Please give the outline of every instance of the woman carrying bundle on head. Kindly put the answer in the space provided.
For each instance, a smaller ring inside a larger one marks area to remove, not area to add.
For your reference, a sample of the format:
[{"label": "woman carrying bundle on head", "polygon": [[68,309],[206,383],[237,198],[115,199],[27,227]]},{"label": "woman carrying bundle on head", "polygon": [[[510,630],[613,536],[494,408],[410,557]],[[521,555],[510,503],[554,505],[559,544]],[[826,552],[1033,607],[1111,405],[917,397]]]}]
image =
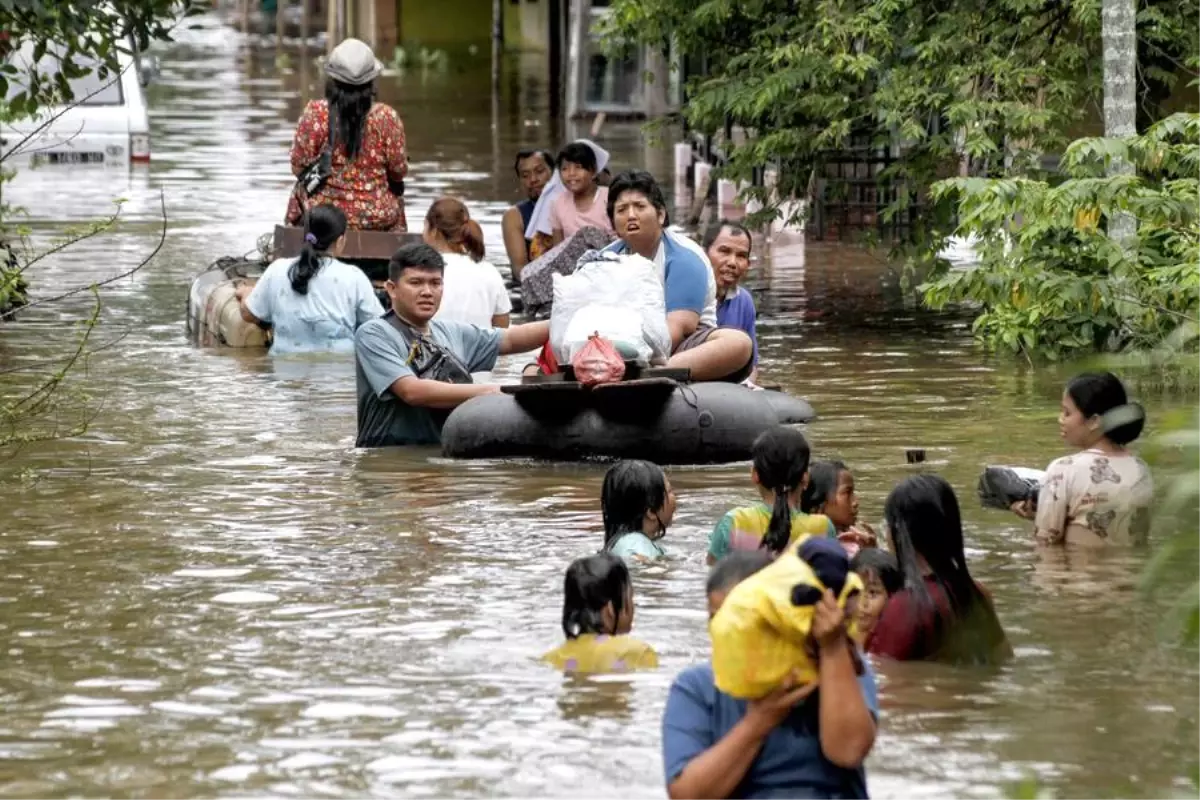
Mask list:
[{"label": "woman carrying bundle on head", "polygon": [[752,446],[753,465],[750,477],[758,490],[762,502],[732,510],[726,513],[711,533],[707,560],[711,566],[731,551],[765,549],[776,555],[788,546],[810,535],[837,536],[833,524],[826,515],[805,513],[800,510],[800,496],[808,481],[810,449],[805,437],[797,430],[781,425],[761,433]]},{"label": "woman carrying bundle on head", "polygon": [[366,43],[350,37],[334,48],[325,65],[325,98],[308,103],[298,123],[290,154],[292,171],[299,178],[297,188],[290,199],[286,219],[288,225],[301,225],[305,209],[331,202],[345,213],[350,230],[407,231],[403,197],[403,179],[408,172],[403,124],[395,109],[375,101],[376,81],[383,68]]},{"label": "woman carrying bundle on head", "polygon": [[1125,388],[1115,375],[1107,373],[1084,373],[1069,381],[1062,396],[1059,424],[1060,435],[1066,443],[1080,451],[1055,460],[1048,466],[1038,494],[1036,510],[1029,501],[1014,504],[1013,512],[1035,522],[1035,537],[1040,543],[1100,547],[1112,544],[1144,544],[1148,541],[1153,487],[1149,466],[1125,447],[1140,436],[1145,424],[1145,411],[1139,404],[1129,402]]},{"label": "woman carrying bundle on head", "polygon": [[236,291],[242,317],[249,323],[273,327],[272,354],[321,351],[354,352],[354,333],[361,324],[382,314],[383,310],[366,275],[358,268],[338,260],[345,242],[346,216],[334,205],[322,205],[313,209],[304,219],[305,243],[298,257],[273,261],[255,284],[243,283]]}]

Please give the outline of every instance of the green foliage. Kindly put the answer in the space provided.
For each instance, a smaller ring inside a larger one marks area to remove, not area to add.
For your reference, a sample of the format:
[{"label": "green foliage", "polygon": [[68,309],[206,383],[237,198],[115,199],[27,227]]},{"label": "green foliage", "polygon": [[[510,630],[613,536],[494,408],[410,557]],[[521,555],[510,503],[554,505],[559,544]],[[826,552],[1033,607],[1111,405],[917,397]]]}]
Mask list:
[{"label": "green foliage", "polygon": [[[91,0],[0,0],[0,29],[9,34],[5,48],[17,49],[28,43],[33,43],[32,63],[7,61],[0,66],[0,98],[8,97],[0,114],[9,119],[33,118],[41,109],[75,100],[68,81],[95,71],[100,79],[115,78],[120,69],[119,54],[131,52],[130,42],[139,51],[146,49],[152,41],[167,40],[178,21],[203,10],[202,0],[106,0],[102,3]],[[37,64],[51,47],[61,60],[61,68],[45,74]]]},{"label": "green foliage", "polygon": [[[1176,114],[1152,126],[1144,135],[1123,139],[1084,138],[1069,145],[1061,164],[1065,174],[1051,181],[1020,177],[995,179],[961,178],[939,182],[931,188],[936,201],[957,201],[960,234],[978,236],[979,266],[951,270],[921,287],[927,304],[935,308],[966,301],[980,304],[981,312],[974,324],[977,335],[990,347],[1052,358],[1078,353],[1158,348],[1175,330],[1194,330],[1200,319],[1200,114]],[[1137,240],[1121,243],[1106,235],[1107,223],[1120,212],[1130,213],[1138,220]],[[1138,174],[1105,176],[1105,169],[1116,159],[1134,163]]]},{"label": "green foliage", "polygon": [[[0,0],[0,28],[7,36],[0,49],[0,113],[0,123],[42,118],[50,109],[66,107],[84,98],[74,98],[70,81],[93,72],[102,80],[118,80],[121,54],[144,50],[152,41],[167,40],[178,22],[203,10],[205,0],[55,0]],[[18,264],[13,242],[21,233],[6,225],[0,228],[0,322],[27,302],[24,274],[30,263]],[[12,171],[3,169],[3,162],[28,145],[30,137],[17,141],[7,141],[0,149],[0,185],[12,178]],[[57,57],[58,67],[44,72],[43,58],[51,49]],[[7,222],[15,210],[0,203],[0,221]],[[32,47],[23,57],[7,58],[10,53]]]},{"label": "green foliage", "polygon": [[[721,172],[729,178],[747,180],[755,168],[773,164],[779,166],[779,200],[807,195],[811,175],[833,151],[856,147],[873,150],[897,149],[897,159],[878,179],[900,183],[885,218],[920,200],[932,181],[965,171],[969,175],[1022,174],[1032,169],[1038,156],[1065,146],[1068,126],[1079,120],[1100,89],[1100,0],[967,0],[951,3],[922,0],[615,0],[602,30],[612,51],[643,43],[680,53],[688,63],[702,62],[701,74],[688,80],[685,118],[695,129],[715,135],[728,122],[748,132],[744,144],[728,144],[732,157]],[[1200,0],[1143,0],[1138,29],[1144,47],[1158,54],[1153,64],[1159,94],[1173,86],[1179,72],[1175,64],[1194,57],[1200,37]],[[917,235],[934,251],[951,224],[947,215],[919,214]],[[750,193],[774,209],[766,189]],[[1143,106],[1153,100],[1143,91]]]},{"label": "green foliage", "polygon": [[1193,650],[1200,641],[1200,544],[1200,531],[1197,521],[1200,516],[1200,410],[1194,409],[1176,414],[1162,422],[1163,432],[1151,439],[1145,452],[1159,473],[1164,465],[1174,475],[1160,492],[1155,511],[1155,540],[1163,541],[1143,575],[1142,584],[1145,592],[1166,593],[1174,597],[1166,623],[1168,637]]}]

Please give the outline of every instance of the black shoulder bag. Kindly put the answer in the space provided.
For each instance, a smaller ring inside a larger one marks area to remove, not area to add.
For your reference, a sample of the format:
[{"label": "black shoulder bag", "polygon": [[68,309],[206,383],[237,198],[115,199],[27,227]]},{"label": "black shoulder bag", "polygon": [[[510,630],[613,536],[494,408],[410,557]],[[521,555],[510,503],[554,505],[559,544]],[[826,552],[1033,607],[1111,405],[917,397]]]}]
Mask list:
[{"label": "black shoulder bag", "polygon": [[401,320],[392,310],[383,316],[398,331],[410,350],[405,362],[418,378],[454,384],[473,384],[474,381],[467,366],[450,351]]},{"label": "black shoulder bag", "polygon": [[302,193],[303,204],[307,207],[307,200],[322,190],[332,174],[332,158],[334,143],[335,122],[331,106],[328,115],[328,136],[326,144],[316,160],[310,164],[302,171],[297,180],[297,187]]}]

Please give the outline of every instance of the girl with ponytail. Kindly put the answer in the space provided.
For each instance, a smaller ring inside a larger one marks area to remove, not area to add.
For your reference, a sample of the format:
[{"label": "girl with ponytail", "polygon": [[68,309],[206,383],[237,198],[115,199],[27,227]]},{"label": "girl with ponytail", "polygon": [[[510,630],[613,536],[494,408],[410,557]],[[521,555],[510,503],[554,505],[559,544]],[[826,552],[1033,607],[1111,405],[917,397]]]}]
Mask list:
[{"label": "girl with ponytail", "polygon": [[342,211],[331,204],[312,208],[304,217],[304,243],[300,255],[293,259],[279,259],[270,264],[256,283],[245,283],[236,290],[243,320],[273,329],[271,350],[273,354],[322,351],[353,352],[353,335],[361,324],[382,314],[383,310],[366,275],[358,268],[337,260],[344,246],[347,221]]},{"label": "girl with ponytail", "polygon": [[1013,654],[987,591],[974,581],[967,567],[959,505],[951,487],[943,478],[928,473],[909,477],[895,487],[885,502],[885,518],[891,545],[904,579],[904,588],[891,596],[866,645],[869,652],[904,660],[932,660],[961,664],[997,664]]},{"label": "girl with ponytail", "polygon": [[711,534],[708,551],[708,564],[714,564],[731,551],[764,549],[773,555],[778,555],[788,546],[810,535],[837,536],[831,521],[824,515],[806,514],[799,510],[801,493],[808,480],[810,449],[805,437],[797,430],[782,425],[761,433],[752,446],[753,465],[751,479],[758,489],[761,502],[752,506],[736,508],[725,514]]},{"label": "girl with ponytail", "polygon": [[619,672],[642,668],[657,668],[657,655],[650,646],[630,636],[634,615],[634,601],[630,574],[623,560],[610,554],[603,553],[575,560],[565,572],[562,626],[567,642],[543,656],[543,660],[566,672],[575,673]]},{"label": "girl with ponytail", "polygon": [[508,291],[497,269],[484,259],[485,251],[482,228],[470,216],[466,206],[457,198],[443,197],[434,202],[426,216],[423,240],[441,254],[445,263],[442,301],[435,319],[463,322],[481,327],[509,327],[512,306]]}]

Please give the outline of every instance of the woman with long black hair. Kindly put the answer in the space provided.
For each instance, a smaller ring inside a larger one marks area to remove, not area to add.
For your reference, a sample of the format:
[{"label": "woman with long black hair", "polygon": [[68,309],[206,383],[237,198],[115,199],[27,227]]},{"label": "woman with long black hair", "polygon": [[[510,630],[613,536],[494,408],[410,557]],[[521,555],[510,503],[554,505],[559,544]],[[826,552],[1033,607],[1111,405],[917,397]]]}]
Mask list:
[{"label": "woman with long black hair", "polygon": [[383,310],[366,275],[359,268],[337,260],[345,244],[346,216],[334,205],[322,205],[313,209],[305,218],[305,243],[298,258],[275,260],[254,284],[244,284],[237,291],[242,317],[249,323],[273,326],[272,354],[321,351],[353,352],[355,330],[365,322],[381,315]]},{"label": "woman with long black hair", "polygon": [[310,101],[299,120],[291,151],[291,168],[300,181],[290,200],[287,215],[287,224],[300,225],[305,209],[331,202],[344,212],[350,229],[402,232],[407,230],[403,199],[403,179],[407,173],[404,126],[396,110],[376,101],[376,81],[383,68],[367,44],[353,38],[345,40],[331,52],[326,67],[325,99]]},{"label": "woman with long black hair", "polygon": [[904,588],[892,595],[866,646],[869,652],[902,660],[931,660],[965,664],[994,664],[1011,657],[1012,651],[987,592],[972,578],[966,563],[960,509],[952,487],[939,476],[925,474],[908,477],[894,488],[885,502],[885,518],[892,547],[904,578]]}]

